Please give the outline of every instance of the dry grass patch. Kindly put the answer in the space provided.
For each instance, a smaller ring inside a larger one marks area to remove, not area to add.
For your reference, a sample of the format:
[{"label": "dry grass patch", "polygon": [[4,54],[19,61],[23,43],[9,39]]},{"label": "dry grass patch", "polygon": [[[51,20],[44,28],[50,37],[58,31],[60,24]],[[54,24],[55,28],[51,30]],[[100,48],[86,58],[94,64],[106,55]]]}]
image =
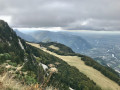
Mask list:
[{"label": "dry grass patch", "polygon": [[37,48],[40,48],[40,45],[39,44],[26,42],[28,44]]},{"label": "dry grass patch", "polygon": [[7,72],[5,73],[3,74],[5,75],[0,75],[0,82],[1,86],[0,84],[0,90],[27,90],[27,86],[20,84],[22,83],[14,79],[14,75],[13,75],[8,72]]},{"label": "dry grass patch", "polygon": [[50,45],[49,47],[56,50],[59,50],[59,48],[53,45]]}]

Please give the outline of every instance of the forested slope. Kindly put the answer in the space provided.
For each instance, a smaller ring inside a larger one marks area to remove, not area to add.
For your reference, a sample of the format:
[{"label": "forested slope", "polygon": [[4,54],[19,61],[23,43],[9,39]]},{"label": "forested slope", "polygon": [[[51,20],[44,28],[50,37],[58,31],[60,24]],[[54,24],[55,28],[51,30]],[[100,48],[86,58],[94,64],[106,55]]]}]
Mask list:
[{"label": "forested slope", "polygon": [[[53,43],[41,43],[39,44],[45,46],[48,50],[58,54],[61,55],[69,56],[67,55],[73,56],[77,56],[81,57],[81,61],[82,59],[85,63],[85,64],[94,68],[101,72],[102,74],[114,81],[120,85],[120,78],[119,74],[109,67],[101,65],[91,58],[87,56],[79,54],[72,52],[71,51],[73,50],[70,50],[71,49],[66,46],[62,44],[57,43],[53,42],[55,43],[51,42]],[[63,48],[64,47],[63,51],[53,49],[48,46],[53,45],[60,47],[58,48],[62,47]],[[69,50],[70,52],[65,52]]]},{"label": "forested slope", "polygon": [[[24,40],[17,36],[15,32],[9,27],[7,23],[1,20],[0,21],[0,70],[1,74],[5,72],[11,72],[14,76],[14,78],[22,82],[21,83],[21,84],[28,85],[36,85],[37,83],[38,88],[40,88],[44,89],[48,86],[51,86],[61,90],[68,90],[71,88],[75,89],[76,90],[101,90],[101,88],[96,85],[96,83],[91,80],[77,69],[76,68],[69,65],[67,63],[60,59],[41,50],[32,46],[28,45]],[[7,68],[9,65],[9,69],[6,69],[6,67],[2,67],[7,64]],[[18,67],[22,67],[18,69]],[[47,69],[44,68],[46,67]]]}]

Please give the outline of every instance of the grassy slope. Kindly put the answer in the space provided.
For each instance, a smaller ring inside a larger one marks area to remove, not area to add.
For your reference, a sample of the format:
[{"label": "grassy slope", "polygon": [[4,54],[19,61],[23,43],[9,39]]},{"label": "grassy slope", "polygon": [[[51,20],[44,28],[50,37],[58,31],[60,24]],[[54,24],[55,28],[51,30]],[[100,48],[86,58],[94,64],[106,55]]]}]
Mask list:
[{"label": "grassy slope", "polygon": [[[80,57],[74,56],[64,56],[58,55],[45,49],[46,48],[41,49],[44,50],[44,51],[53,55],[60,58],[68,63],[69,65],[74,66],[78,69],[80,69],[78,70],[86,75],[92,80],[104,90],[119,90],[120,88],[120,86],[118,84],[106,77],[97,70],[89,66],[85,65],[85,64],[81,59]],[[31,45],[36,47],[39,48],[41,47],[37,44],[31,44]]]},{"label": "grassy slope", "polygon": [[[53,55],[49,55],[51,54],[44,52],[45,51],[41,50],[42,49],[44,48],[42,47],[41,47],[37,44],[32,44],[30,45],[34,46],[38,48],[41,48],[39,51],[39,49],[37,49],[35,48],[31,50],[35,53],[33,54],[38,57],[41,59],[41,63],[44,63],[46,65],[50,64],[54,64],[57,68],[58,69],[58,73],[54,75],[51,79],[50,84],[52,84],[52,86],[59,87],[60,90],[69,90],[69,86],[70,87],[76,90],[101,90],[101,88],[100,88],[95,84],[97,83],[95,83],[87,77],[87,76],[80,72],[79,71],[78,69],[72,66],[71,66],[64,61],[58,58]],[[39,56],[39,55],[36,54],[40,53],[40,56],[40,57]],[[57,62],[60,64],[55,64]],[[35,49],[37,50],[34,50]],[[40,52],[37,52],[38,51]]]}]

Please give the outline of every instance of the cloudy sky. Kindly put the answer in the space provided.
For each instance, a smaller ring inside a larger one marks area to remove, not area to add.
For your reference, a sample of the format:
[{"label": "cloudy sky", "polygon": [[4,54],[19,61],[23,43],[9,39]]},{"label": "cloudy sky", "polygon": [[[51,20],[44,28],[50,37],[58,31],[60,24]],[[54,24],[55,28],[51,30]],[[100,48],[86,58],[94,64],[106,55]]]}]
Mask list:
[{"label": "cloudy sky", "polygon": [[30,27],[39,28],[47,28],[51,29],[55,28],[56,29],[75,30],[116,30],[120,30],[120,0],[0,0],[0,19],[3,19],[7,21],[12,27],[27,28],[32,28]]}]

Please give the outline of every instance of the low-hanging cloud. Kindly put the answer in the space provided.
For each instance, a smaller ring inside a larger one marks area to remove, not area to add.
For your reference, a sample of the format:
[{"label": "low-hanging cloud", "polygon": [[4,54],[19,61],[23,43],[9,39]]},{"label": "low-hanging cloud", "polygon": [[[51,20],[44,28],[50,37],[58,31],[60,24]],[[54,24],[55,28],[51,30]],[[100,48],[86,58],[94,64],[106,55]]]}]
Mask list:
[{"label": "low-hanging cloud", "polygon": [[67,30],[120,30],[120,0],[0,0],[0,16],[9,16],[11,17],[11,21],[10,25],[13,27],[55,27],[60,27]]}]

